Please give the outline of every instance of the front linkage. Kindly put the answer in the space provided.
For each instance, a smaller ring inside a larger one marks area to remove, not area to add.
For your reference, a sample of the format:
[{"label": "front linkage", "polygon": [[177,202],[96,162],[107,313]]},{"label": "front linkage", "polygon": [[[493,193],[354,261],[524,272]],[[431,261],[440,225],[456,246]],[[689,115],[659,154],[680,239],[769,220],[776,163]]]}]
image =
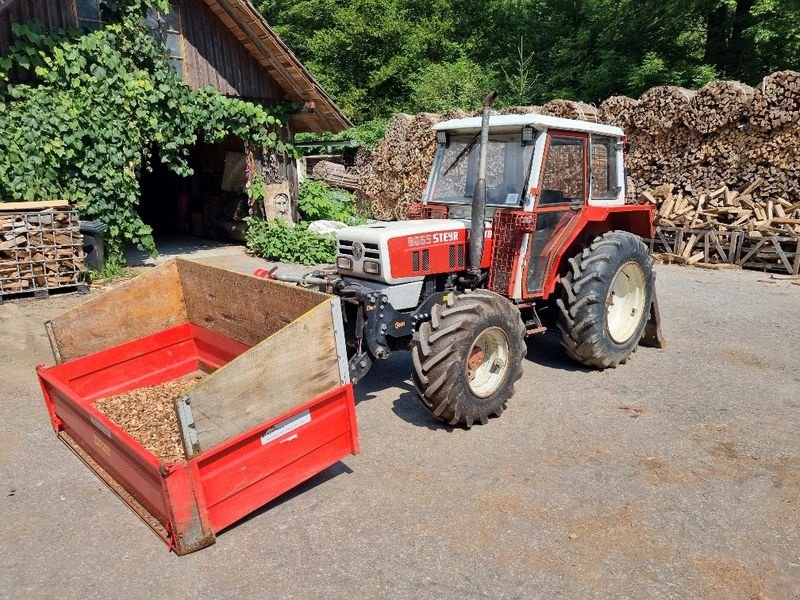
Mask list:
[{"label": "front linkage", "polygon": [[454,291],[436,292],[427,297],[423,303],[413,312],[400,312],[393,307],[386,295],[378,291],[366,289],[357,285],[348,285],[342,279],[334,285],[335,293],[355,308],[350,311],[345,310],[345,319],[355,319],[348,329],[352,336],[347,342],[353,346],[353,352],[349,362],[349,369],[352,382],[357,383],[367,374],[376,359],[387,359],[394,350],[403,349],[407,351],[420,324],[430,319],[432,307],[437,304],[445,304],[448,296]]}]

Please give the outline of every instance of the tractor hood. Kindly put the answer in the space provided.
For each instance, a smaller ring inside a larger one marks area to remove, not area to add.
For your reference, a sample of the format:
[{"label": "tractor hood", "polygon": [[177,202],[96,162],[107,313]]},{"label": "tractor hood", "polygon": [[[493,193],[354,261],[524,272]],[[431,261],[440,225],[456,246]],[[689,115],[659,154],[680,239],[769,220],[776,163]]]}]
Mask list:
[{"label": "tractor hood", "polygon": [[[445,272],[463,267],[463,257],[469,235],[470,221],[459,219],[424,219],[390,222],[383,222],[341,229],[337,233],[337,264],[341,275],[393,284],[422,280],[426,274]],[[440,269],[436,259],[442,255],[449,262]],[[487,238],[491,235],[491,224],[487,222]],[[455,264],[450,268],[449,258],[452,252]]]}]

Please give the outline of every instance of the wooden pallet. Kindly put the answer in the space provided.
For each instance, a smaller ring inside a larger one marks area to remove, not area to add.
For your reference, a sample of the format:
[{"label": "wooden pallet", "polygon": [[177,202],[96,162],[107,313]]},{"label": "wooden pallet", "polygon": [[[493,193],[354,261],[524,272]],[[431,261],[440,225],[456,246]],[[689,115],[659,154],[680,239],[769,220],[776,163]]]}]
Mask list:
[{"label": "wooden pallet", "polygon": [[743,238],[742,242],[737,249],[736,262],[744,268],[768,271],[774,271],[791,275],[800,275],[800,238],[794,237],[785,237],[771,236],[758,239]]},{"label": "wooden pallet", "polygon": [[0,304],[3,304],[6,300],[11,300],[27,298],[46,299],[52,294],[70,293],[75,292],[81,294],[88,294],[90,290],[89,284],[85,282],[80,282],[76,284],[53,287],[45,289],[30,289],[7,292],[0,292]]},{"label": "wooden pallet", "polygon": [[707,264],[714,263],[736,264],[737,251],[742,237],[741,231],[719,231],[708,229],[699,229],[668,227],[656,227],[655,237],[649,241],[650,252],[669,255],[682,259],[680,262],[691,264],[702,262]]}]

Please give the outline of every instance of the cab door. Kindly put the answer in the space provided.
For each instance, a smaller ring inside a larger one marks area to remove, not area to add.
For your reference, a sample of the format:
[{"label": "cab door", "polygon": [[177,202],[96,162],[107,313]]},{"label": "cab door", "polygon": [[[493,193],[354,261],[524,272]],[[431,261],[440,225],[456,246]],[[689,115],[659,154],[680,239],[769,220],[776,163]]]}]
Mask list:
[{"label": "cab door", "polygon": [[588,189],[588,174],[587,163],[588,135],[583,133],[552,131],[548,133],[541,172],[538,179],[539,184],[534,191],[536,195],[534,210],[536,216],[535,230],[529,237],[526,259],[525,286],[526,292],[525,297],[534,297],[542,294],[542,290],[565,239],[579,222],[581,212],[586,205]]}]

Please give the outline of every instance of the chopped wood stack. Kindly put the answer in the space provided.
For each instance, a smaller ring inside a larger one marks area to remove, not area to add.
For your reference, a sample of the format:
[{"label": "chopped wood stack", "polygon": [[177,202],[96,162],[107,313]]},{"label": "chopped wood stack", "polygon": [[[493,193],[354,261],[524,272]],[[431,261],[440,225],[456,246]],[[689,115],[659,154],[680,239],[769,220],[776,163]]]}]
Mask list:
[{"label": "chopped wood stack", "polygon": [[723,185],[716,190],[691,197],[673,193],[673,186],[666,184],[643,193],[639,201],[659,206],[654,219],[657,229],[652,248],[667,261],[711,267],[718,263],[736,264],[749,268],[784,271],[796,276],[800,270],[800,201],[792,203],[782,198],[767,201],[765,205],[756,200],[753,194],[763,181],[759,178],[744,188],[734,191]]},{"label": "chopped wood stack", "polygon": [[750,122],[752,126],[762,131],[771,131],[795,124],[800,120],[800,73],[787,70],[774,73],[765,77],[756,89],[750,109]]},{"label": "chopped wood stack", "polygon": [[48,209],[35,212],[3,212],[0,203],[0,298],[4,295],[29,291],[43,291],[76,285],[83,281],[83,274],[86,269],[77,213],[73,211]]},{"label": "chopped wood stack", "polygon": [[633,120],[636,109],[639,105],[639,101],[625,96],[611,96],[601,103],[599,109],[599,122],[617,126],[627,130],[633,127]]},{"label": "chopped wood stack", "polygon": [[655,135],[672,128],[682,122],[683,116],[689,109],[691,100],[695,92],[676,86],[659,86],[650,89],[641,96],[633,118],[633,126],[651,135]]},{"label": "chopped wood stack", "polygon": [[[555,99],[542,107],[513,107],[502,112],[509,114],[536,113],[595,121],[622,126],[631,145],[626,156],[629,200],[633,201],[651,189],[668,185],[675,204],[680,200],[689,211],[674,216],[674,206],[658,218],[685,228],[685,217],[694,220],[698,204],[702,205],[694,226],[710,227],[716,231],[744,231],[754,241],[760,235],[793,237],[796,224],[779,220],[797,218],[795,206],[800,199],[800,72],[780,71],[766,77],[755,89],[735,81],[712,82],[697,92],[674,86],[655,87],[637,100],[618,95],[605,100],[598,109],[586,104]],[[460,112],[442,115],[396,116],[372,156],[360,152],[356,169],[362,178],[362,197],[371,201],[376,219],[404,218],[407,206],[419,199],[432,163],[436,139],[430,127],[439,120],[465,116]],[[656,194],[655,201],[660,208],[666,199]],[[728,191],[715,196],[725,183]]]},{"label": "chopped wood stack", "polygon": [[746,116],[754,96],[755,90],[746,84],[734,81],[714,81],[705,85],[690,99],[689,108],[683,115],[683,123],[689,128],[702,134],[707,134],[732,124],[735,124]]},{"label": "chopped wood stack", "polygon": [[313,178],[322,180],[331,185],[351,191],[356,191],[360,190],[360,176],[348,170],[344,165],[330,161],[320,161],[314,165],[312,172]]},{"label": "chopped wood stack", "polygon": [[[435,136],[431,128],[443,118],[439,115],[430,113],[422,113],[414,116],[399,113],[389,123],[385,136],[372,152],[366,165],[358,167],[358,172],[361,178],[361,191],[371,203],[374,217],[383,220],[403,219],[409,206],[414,203],[419,202],[423,187],[427,180],[436,146]],[[465,115],[461,112],[448,114],[447,118],[457,118]]]},{"label": "chopped wood stack", "polygon": [[714,229],[718,231],[742,231],[752,240],[772,235],[800,238],[800,201],[791,202],[782,198],[767,201],[765,205],[755,200],[754,193],[762,183],[762,179],[756,179],[752,184],[738,190],[730,190],[726,184],[711,192],[690,196],[673,193],[674,186],[666,184],[645,192],[640,196],[640,202],[654,204],[659,207],[655,216],[655,226],[682,227],[692,229]]},{"label": "chopped wood stack", "polygon": [[581,102],[559,99],[554,99],[542,106],[539,112],[544,115],[562,118],[582,120],[596,123],[599,122],[599,112],[597,108],[589,104]]},{"label": "chopped wood stack", "polygon": [[514,106],[508,107],[502,110],[502,114],[513,115],[538,114],[542,114],[542,106],[533,105],[531,106]]}]

